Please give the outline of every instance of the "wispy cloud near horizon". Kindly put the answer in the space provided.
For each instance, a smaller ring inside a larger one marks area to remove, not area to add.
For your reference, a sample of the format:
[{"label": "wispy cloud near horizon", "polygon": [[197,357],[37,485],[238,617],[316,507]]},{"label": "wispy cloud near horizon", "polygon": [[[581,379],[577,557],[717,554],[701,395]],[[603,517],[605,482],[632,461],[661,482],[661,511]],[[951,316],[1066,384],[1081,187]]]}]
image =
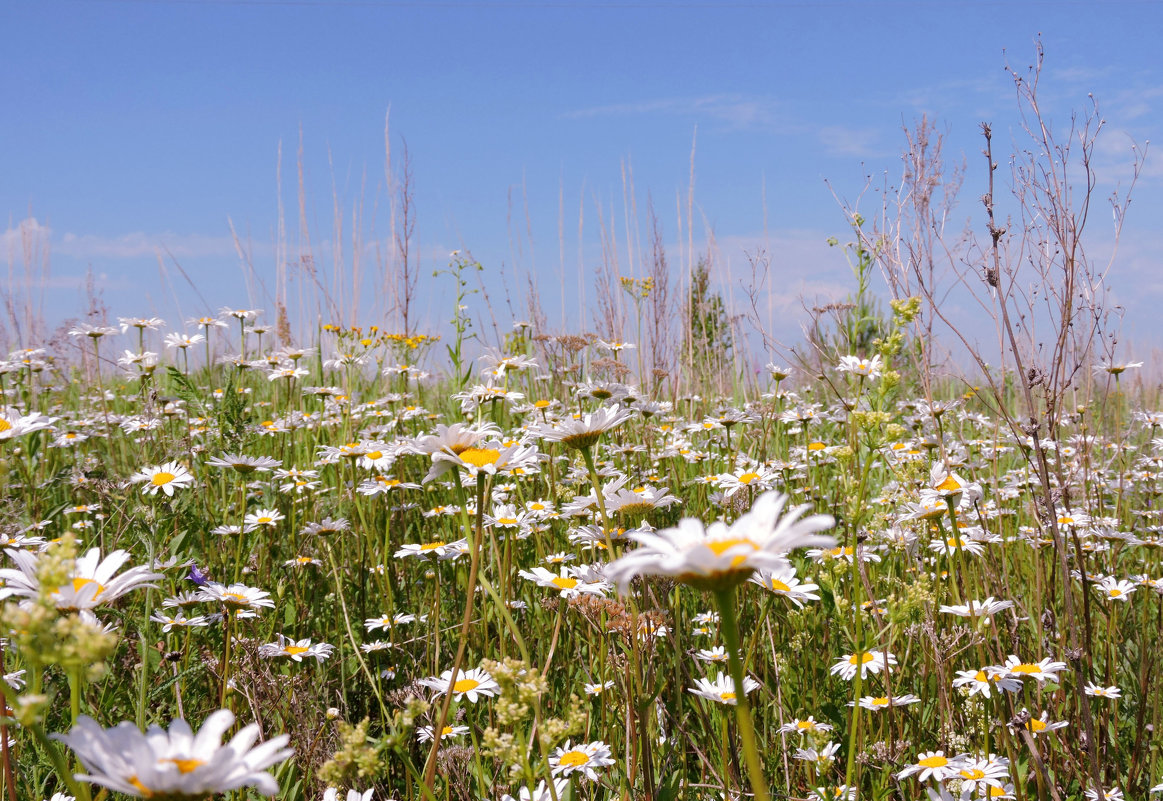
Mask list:
[{"label": "wispy cloud near horizon", "polygon": [[782,103],[771,97],[727,93],[688,97],[660,98],[595,106],[563,112],[560,116],[565,119],[580,119],[615,116],[660,115],[701,118],[715,120],[737,130],[767,130],[786,133],[802,132],[807,128],[789,119],[790,115]]},{"label": "wispy cloud near horizon", "polygon": [[178,258],[226,257],[236,254],[233,239],[228,236],[210,236],[202,234],[181,234],[169,232],[154,234],[138,231],[113,236],[86,234],[65,233],[53,242],[54,253],[80,259],[92,258],[111,259],[137,259],[167,252]]}]

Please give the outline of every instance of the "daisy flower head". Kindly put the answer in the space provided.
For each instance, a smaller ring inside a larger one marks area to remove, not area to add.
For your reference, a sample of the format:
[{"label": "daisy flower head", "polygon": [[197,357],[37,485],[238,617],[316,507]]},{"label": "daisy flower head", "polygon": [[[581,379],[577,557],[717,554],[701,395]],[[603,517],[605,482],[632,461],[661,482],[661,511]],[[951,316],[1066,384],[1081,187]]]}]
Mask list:
[{"label": "daisy flower head", "polygon": [[782,568],[772,571],[758,571],[749,579],[754,583],[776,594],[787,598],[798,607],[802,607],[805,601],[812,600],[820,600],[820,596],[816,594],[820,587],[816,583],[801,582],[797,576],[795,568],[790,565],[786,565]]},{"label": "daisy flower head", "polygon": [[612,491],[607,491],[604,495],[604,500],[608,514],[625,517],[645,514],[657,509],[665,508],[682,502],[666,489],[659,489],[645,485],[630,489],[620,487]]},{"label": "daisy flower head", "polygon": [[1014,601],[998,601],[990,596],[981,601],[972,600],[962,605],[941,605],[939,612],[965,617],[990,617],[999,612],[1014,606]]},{"label": "daisy flower head", "polygon": [[205,341],[205,336],[201,334],[188,335],[180,333],[175,332],[167,334],[164,338],[164,343],[167,348],[177,348],[183,350],[199,344]]},{"label": "daisy flower head", "polygon": [[1131,594],[1138,588],[1133,582],[1123,579],[1117,579],[1112,576],[1106,576],[1093,585],[1094,589],[1102,598],[1112,601],[1129,602]]},{"label": "daisy flower head", "polygon": [[57,419],[47,417],[37,411],[23,416],[16,408],[0,406],[0,441],[11,439],[36,431],[49,428]]},{"label": "daisy flower head", "polygon": [[155,612],[150,618],[151,621],[162,624],[162,629],[163,633],[168,633],[175,628],[183,629],[187,628],[208,626],[210,623],[209,619],[203,616],[199,616],[187,618],[183,612],[179,611],[172,616],[161,612]]},{"label": "daisy flower head", "polygon": [[246,531],[253,531],[262,527],[271,528],[277,527],[275,526],[286,517],[276,509],[258,509],[253,512],[246,514],[244,518],[244,527]]},{"label": "daisy flower head", "polygon": [[260,309],[241,309],[225,306],[220,309],[219,315],[223,317],[232,317],[240,321],[252,321],[263,311]]},{"label": "daisy flower head", "polygon": [[959,757],[946,757],[943,751],[921,752],[915,762],[909,765],[903,770],[896,774],[897,781],[915,774],[921,782],[931,778],[939,782],[955,777],[963,764]]},{"label": "daisy flower head", "polygon": [[309,638],[296,641],[286,638],[280,632],[276,642],[262,645],[259,649],[259,655],[268,658],[274,658],[287,657],[296,662],[302,662],[304,658],[314,658],[321,663],[334,653],[334,646],[326,643],[313,643]]},{"label": "daisy flower head", "polygon": [[836,367],[840,371],[863,378],[875,379],[881,376],[883,367],[881,355],[877,355],[870,359],[849,355],[840,357],[840,364]]},{"label": "daisy flower head", "polygon": [[[719,673],[715,679],[702,678],[696,681],[695,687],[689,688],[689,692],[717,703],[733,706],[737,704],[737,697],[736,688],[732,677],[726,674]],[[759,687],[759,682],[746,675],[743,680],[743,689],[745,694],[749,694]]]},{"label": "daisy flower head", "polygon": [[729,655],[724,646],[715,646],[710,649],[701,649],[695,653],[695,658],[701,661],[709,662],[726,663],[729,661]]},{"label": "daisy flower head", "polygon": [[782,734],[807,734],[811,733],[832,731],[834,727],[829,723],[815,721],[814,716],[810,716],[806,719],[795,719],[782,725],[778,732]]},{"label": "daisy flower head", "polygon": [[1104,372],[1116,376],[1129,369],[1139,368],[1143,366],[1143,362],[1126,362],[1116,361],[1112,359],[1104,359],[1094,368],[1096,372]]},{"label": "daisy flower head", "polygon": [[1101,789],[1087,789],[1084,796],[1090,801],[1124,801],[1124,795],[1122,790],[1118,788],[1113,788],[1109,790]]},{"label": "daisy flower head", "polygon": [[[885,696],[866,696],[861,698],[859,703],[862,708],[872,710],[878,710],[907,705],[920,702],[921,700],[918,696],[911,694],[901,694],[903,695]],[[848,705],[852,705],[850,701]]]},{"label": "daisy flower head", "polygon": [[522,570],[518,572],[520,576],[535,583],[541,587],[557,590],[563,598],[571,598],[581,594],[604,595],[611,585],[604,581],[586,581],[579,577],[576,572],[567,566],[562,566],[559,574],[555,574],[543,567],[535,567],[530,570]]},{"label": "daisy flower head", "polygon": [[958,688],[964,688],[970,696],[980,694],[987,698],[992,698],[992,688],[996,687],[1000,690],[1010,692],[1018,692],[1022,685],[1021,679],[1013,675],[1004,666],[989,666],[976,670],[957,670],[958,677],[953,680],[953,687]]},{"label": "daisy flower head", "polygon": [[[464,725],[447,725],[442,728],[441,737],[441,741],[454,737],[458,737],[468,733],[470,729]],[[434,729],[431,725],[425,725],[417,728],[416,732],[417,740],[423,743],[432,742]]]},{"label": "daisy flower head", "polygon": [[826,515],[814,515],[800,519],[808,507],[802,506],[782,515],[789,496],[767,492],[758,498],[750,510],[730,525],[718,521],[707,526],[697,519],[685,517],[677,526],[656,532],[641,532],[629,535],[642,546],[620,558],[607,567],[607,576],[625,592],[631,580],[638,575],[672,576],[680,582],[704,589],[726,589],[745,581],[756,569],[777,570],[786,566],[785,554],[795,548],[814,545],[833,545],[833,538],[815,533],[833,526],[833,518]]},{"label": "daisy flower head", "polygon": [[587,413],[576,419],[568,419],[551,426],[541,425],[534,430],[534,434],[545,441],[561,443],[569,448],[577,450],[588,449],[597,443],[603,433],[620,425],[633,417],[633,410],[618,405],[603,407],[592,413]]},{"label": "daisy flower head", "polygon": [[432,466],[423,481],[427,483],[441,477],[450,470],[459,468],[474,477],[493,476],[500,472],[521,468],[527,470],[536,467],[540,455],[536,449],[519,443],[509,445],[494,440],[477,443],[454,454],[441,451],[432,454]]},{"label": "daisy flower head", "polygon": [[239,454],[225,453],[218,457],[213,457],[207,460],[207,465],[224,469],[231,469],[239,473],[246,474],[254,472],[267,472],[280,467],[282,463],[278,460],[267,456],[259,456],[255,457]]},{"label": "daisy flower head", "polygon": [[341,791],[336,788],[330,787],[324,791],[322,801],[372,801],[374,788],[361,792],[354,789],[349,789],[344,796],[338,795]]},{"label": "daisy flower head", "polygon": [[1064,728],[1069,725],[1068,721],[1050,721],[1048,711],[1043,711],[1039,717],[1029,717],[1024,724],[1025,728],[1034,736]]},{"label": "daisy flower head", "polygon": [[1117,699],[1121,697],[1121,689],[1116,686],[1105,686],[1098,685],[1093,682],[1089,682],[1084,686],[1084,691],[1087,696]]},{"label": "daisy flower head", "polygon": [[563,746],[557,748],[549,758],[549,762],[553,776],[569,776],[575,773],[581,773],[587,780],[596,781],[598,777],[597,771],[614,764],[609,746],[601,741],[593,741],[587,744],[572,745],[568,739]]},{"label": "daisy flower head", "polygon": [[1034,678],[1040,683],[1047,681],[1056,681],[1058,673],[1068,668],[1064,662],[1054,661],[1046,657],[1036,662],[1023,662],[1017,655],[1012,655],[1007,658],[1004,666],[1011,676],[1019,678]]},{"label": "daisy flower head", "polygon": [[501,801],[561,801],[569,785],[568,779],[562,778],[554,778],[552,789],[547,785],[545,780],[540,781],[536,787],[531,789],[527,787],[520,788],[517,797],[506,794],[501,795]]},{"label": "daisy flower head", "polygon": [[227,611],[236,612],[253,612],[262,607],[274,608],[275,605],[268,592],[241,584],[226,585],[215,582],[208,582],[200,591],[197,597],[202,601],[220,603]]},{"label": "daisy flower head", "polygon": [[159,491],[163,492],[169,497],[173,496],[175,488],[186,488],[194,484],[194,476],[183,466],[174,460],[158,466],[145,467],[131,477],[130,482],[135,483],[143,483],[142,494],[156,495]]},{"label": "daisy flower head", "polygon": [[449,554],[451,547],[447,542],[440,540],[423,543],[409,543],[405,544],[395,552],[394,558],[405,558],[410,556],[443,558]]},{"label": "daisy flower head", "polygon": [[606,680],[608,681],[597,683],[586,683],[583,687],[585,693],[589,696],[596,696],[600,695],[607,690],[612,688],[615,683],[611,680]]},{"label": "daisy flower head", "polygon": [[745,489],[766,491],[772,489],[780,477],[776,472],[762,466],[758,466],[739,473],[725,473],[718,475],[716,483],[724,492],[724,496],[729,498]]},{"label": "daisy flower head", "polygon": [[982,494],[980,485],[970,483],[954,472],[945,462],[935,461],[930,472],[930,477],[928,490],[937,494],[956,505],[960,503],[963,493],[968,491],[972,497],[980,498]]},{"label": "daisy flower head", "polygon": [[479,668],[474,668],[460,673],[458,678],[454,682],[452,669],[445,670],[439,676],[419,680],[420,684],[435,690],[438,695],[443,695],[451,689],[455,700],[465,699],[471,703],[476,703],[482,697],[493,697],[499,693],[500,687],[490,674]]},{"label": "daisy flower head", "polygon": [[830,672],[850,681],[855,677],[858,669],[862,679],[866,678],[871,674],[877,673],[897,665],[896,656],[889,652],[881,650],[867,650],[844,656],[831,667]]},{"label": "daisy flower head", "polygon": [[[162,574],[151,571],[148,566],[135,566],[117,575],[117,571],[130,559],[129,553],[122,550],[115,551],[102,560],[99,548],[93,548],[75,560],[67,577],[67,583],[49,591],[49,596],[57,608],[63,610],[88,610],[113,601],[135,589],[155,586],[149,582],[164,578]],[[16,564],[15,568],[0,569],[0,599],[15,596],[37,598],[42,590],[39,577],[40,556],[29,551],[8,549],[7,553]]]},{"label": "daisy flower head", "polygon": [[105,336],[111,336],[119,333],[119,329],[115,327],[89,324],[82,324],[68,331],[69,336],[86,336],[94,340],[97,340]]},{"label": "daisy flower head", "polygon": [[843,784],[827,787],[817,787],[810,791],[808,795],[809,801],[853,801],[856,797],[856,788]]},{"label": "daisy flower head", "polygon": [[136,798],[162,798],[172,801],[200,799],[245,787],[252,787],[262,795],[271,796],[279,791],[278,783],[265,769],[290,757],[293,751],[285,747],[289,739],[285,733],[255,746],[260,733],[257,723],[245,726],[224,746],[220,741],[234,723],[234,714],[227,710],[218,710],[210,715],[196,734],[184,720],[175,720],[167,730],[154,725],[144,734],[132,723],[124,722],[106,730],[87,716],[81,716],[69,734],[53,734],[73,751],[87,772],[78,778]]},{"label": "daisy flower head", "polygon": [[433,433],[421,436],[405,445],[412,452],[434,456],[438,453],[458,454],[463,451],[474,446],[479,441],[489,436],[499,436],[499,429],[488,426],[477,426],[461,423],[454,423],[450,425],[437,424]]},{"label": "daisy flower head", "polygon": [[962,763],[955,778],[961,782],[961,797],[968,797],[980,791],[980,795],[990,799],[995,798],[1003,793],[1005,780],[1010,776],[1010,764],[1008,759],[990,753],[988,758],[965,756],[961,757]]},{"label": "daisy flower head", "polygon": [[839,742],[830,742],[820,749],[814,747],[797,749],[793,756],[796,759],[808,762],[818,774],[826,770],[835,759],[840,747]]},{"label": "daisy flower head", "polygon": [[283,562],[283,566],[288,567],[296,567],[301,568],[309,566],[321,566],[322,563],[316,558],[304,555],[299,555]]}]

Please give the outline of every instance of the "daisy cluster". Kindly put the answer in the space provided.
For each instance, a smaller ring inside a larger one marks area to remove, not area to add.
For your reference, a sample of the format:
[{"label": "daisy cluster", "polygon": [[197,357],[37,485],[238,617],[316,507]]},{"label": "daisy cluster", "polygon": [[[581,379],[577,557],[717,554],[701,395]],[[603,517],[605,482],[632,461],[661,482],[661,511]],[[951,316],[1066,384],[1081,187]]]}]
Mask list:
[{"label": "daisy cluster", "polygon": [[[1098,799],[1146,791],[1157,765],[1145,733],[1162,724],[1163,704],[1151,676],[1160,646],[1163,413],[1144,408],[1122,417],[1079,404],[1054,431],[1027,432],[973,391],[937,398],[902,381],[885,354],[844,355],[807,372],[772,364],[729,397],[628,380],[652,355],[618,338],[537,336],[522,322],[506,338],[506,348],[471,364],[440,364],[431,337],[328,325],[312,347],[298,347],[253,310],[228,308],[165,334],[156,317],[72,329],[86,359],[72,370],[45,350],[14,351],[1,366],[0,444],[8,518],[0,532],[6,706],[13,709],[12,749],[51,770],[58,742],[76,758],[77,772],[42,785],[71,795],[85,783],[137,798],[193,799],[242,790],[351,801],[448,795],[512,799],[714,796],[756,791],[756,771],[793,797],[1028,798],[1049,781]],[[1117,376],[1134,365],[1105,364],[1094,375]]]}]

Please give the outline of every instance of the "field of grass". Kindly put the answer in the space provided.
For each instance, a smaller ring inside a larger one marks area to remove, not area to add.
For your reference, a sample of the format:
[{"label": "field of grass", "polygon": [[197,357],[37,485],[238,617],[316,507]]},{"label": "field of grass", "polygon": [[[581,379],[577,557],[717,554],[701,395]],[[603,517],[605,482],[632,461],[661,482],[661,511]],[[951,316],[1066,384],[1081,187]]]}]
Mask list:
[{"label": "field of grass", "polygon": [[[837,355],[817,371],[769,366],[761,384],[693,395],[628,383],[635,348],[590,337],[546,337],[518,324],[501,352],[469,364],[434,339],[328,326],[309,348],[254,335],[254,310],[228,310],[195,326],[209,341],[169,334],[150,318],[75,330],[87,359],[68,363],[42,350],[15,351],[3,366],[0,419],[3,567],[3,798],[302,799],[613,799],[780,798],[1143,799],[1163,777],[1159,746],[1163,609],[1159,503],[1163,413],[1124,392],[1123,364],[1093,368],[1062,398],[1053,424],[1022,433],[1017,380],[986,391],[910,372],[915,303],[899,303],[865,352]],[[205,357],[233,346],[242,352],[207,366]]]}]

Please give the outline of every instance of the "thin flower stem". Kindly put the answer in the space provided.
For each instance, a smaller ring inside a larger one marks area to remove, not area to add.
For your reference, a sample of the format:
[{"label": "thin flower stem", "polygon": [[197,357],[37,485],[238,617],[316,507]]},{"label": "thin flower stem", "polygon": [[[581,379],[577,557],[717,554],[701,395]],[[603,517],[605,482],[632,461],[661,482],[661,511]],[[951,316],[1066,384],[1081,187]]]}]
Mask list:
[{"label": "thin flower stem", "polygon": [[754,725],[744,686],[744,673],[739,647],[739,633],[735,602],[735,587],[715,591],[715,598],[720,611],[723,633],[729,657],[729,667],[735,689],[736,699],[736,714],[739,732],[742,741],[745,761],[752,790],[757,801],[770,801],[767,786],[755,740]]},{"label": "thin flower stem", "polygon": [[[474,605],[479,570],[482,535],[482,521],[486,475],[482,472],[477,477],[477,523],[474,528],[472,545],[470,551],[470,567],[463,614],[457,650],[449,682],[437,721],[433,728],[434,735],[442,732],[447,720],[453,693],[453,688],[461,669],[465,654]],[[435,787],[436,759],[439,749],[441,736],[433,736],[433,743],[428,756],[424,774],[424,786],[428,792],[434,792]]]}]

